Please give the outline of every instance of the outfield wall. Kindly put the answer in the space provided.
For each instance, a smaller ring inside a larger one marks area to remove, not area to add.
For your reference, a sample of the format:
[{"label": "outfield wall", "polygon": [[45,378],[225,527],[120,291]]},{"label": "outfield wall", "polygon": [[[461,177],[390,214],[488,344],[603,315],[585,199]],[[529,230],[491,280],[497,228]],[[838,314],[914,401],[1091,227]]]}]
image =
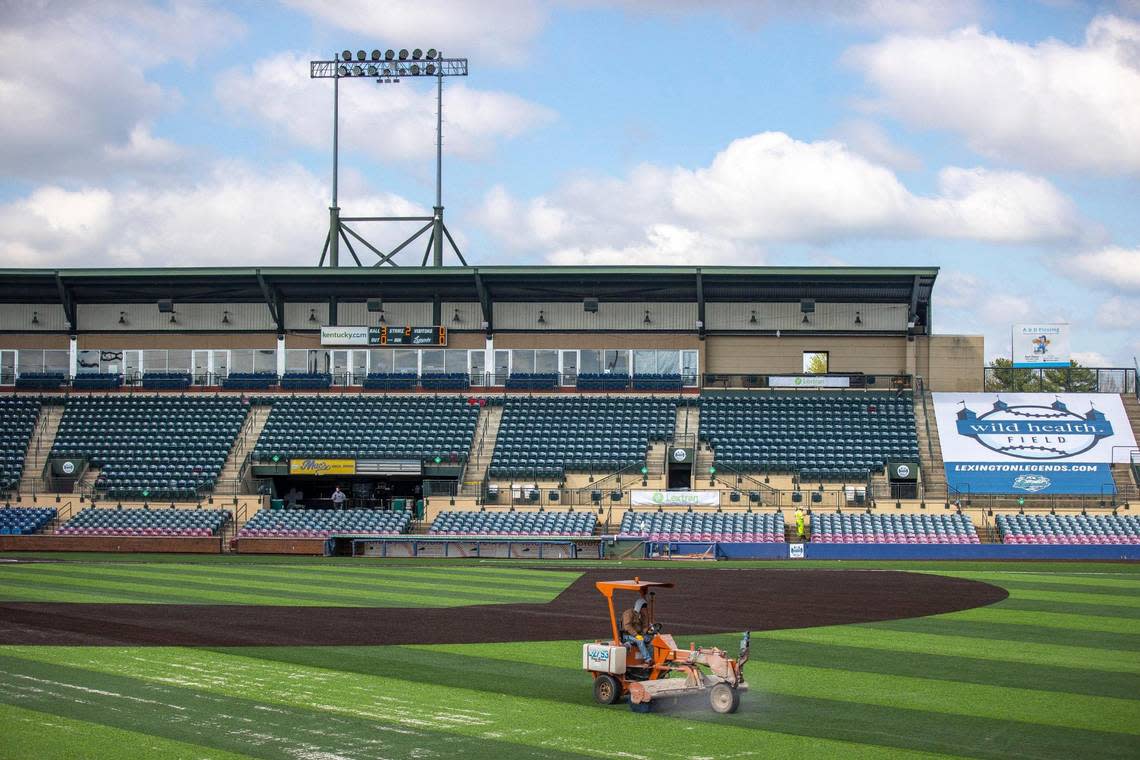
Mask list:
[{"label": "outfield wall", "polygon": [[659,558],[669,555],[708,555],[723,559],[773,559],[861,560],[1140,560],[1140,545],[1017,545],[995,544],[811,544],[680,542],[645,542],[646,558]]}]

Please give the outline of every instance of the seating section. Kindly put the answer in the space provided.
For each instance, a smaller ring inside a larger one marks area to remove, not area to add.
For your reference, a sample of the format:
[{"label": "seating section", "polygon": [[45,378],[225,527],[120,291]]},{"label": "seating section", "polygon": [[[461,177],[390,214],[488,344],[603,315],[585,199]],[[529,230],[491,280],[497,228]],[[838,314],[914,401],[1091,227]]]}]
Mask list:
[{"label": "seating section", "polygon": [[314,396],[276,399],[254,451],[255,461],[269,461],[275,454],[279,457],[424,458],[440,456],[448,460],[460,461],[469,455],[480,408],[461,396]]},{"label": "seating section", "polygon": [[511,374],[507,379],[505,386],[507,390],[524,390],[551,391],[555,390],[558,384],[559,377],[557,373],[516,373]]},{"label": "seating section", "polygon": [[25,457],[29,442],[33,434],[40,409],[40,400],[32,399],[7,397],[0,399],[0,492],[16,489],[22,476]]},{"label": "seating section", "polygon": [[797,472],[804,481],[864,482],[871,471],[882,470],[889,461],[918,462],[918,450],[911,394],[859,392],[804,393],[800,392],[760,392],[712,396],[701,399],[700,438],[714,447],[716,464],[747,472]]},{"label": "seating section", "polygon": [[528,512],[488,512],[446,511],[440,513],[432,524],[430,534],[437,535],[493,536],[569,536],[584,537],[593,535],[597,520],[596,515],[591,511],[582,512],[558,511]]},{"label": "seating section", "polygon": [[490,469],[491,478],[558,479],[568,470],[611,472],[644,462],[651,441],[672,438],[676,416],[676,400],[644,397],[507,397]]},{"label": "seating section", "polygon": [[576,387],[580,390],[624,390],[630,388],[630,376],[623,374],[593,373],[582,373],[577,376]]},{"label": "seating section", "polygon": [[466,373],[460,372],[456,373],[426,372],[420,376],[420,383],[423,388],[429,390],[467,390],[470,386],[470,378]]},{"label": "seating section", "polygon": [[22,372],[16,380],[15,385],[16,389],[57,390],[66,382],[66,374],[62,372]]},{"label": "seating section", "polygon": [[286,510],[261,510],[241,528],[236,537],[243,538],[269,538],[278,537],[301,538],[326,538],[333,535],[398,535],[406,532],[411,518],[408,512],[392,512],[364,509],[332,510],[290,509]]},{"label": "seating section", "polygon": [[143,389],[154,390],[180,390],[189,388],[192,382],[192,378],[189,372],[148,372],[143,375],[142,382]]},{"label": "seating section", "polygon": [[967,515],[955,514],[944,515],[910,514],[882,514],[847,513],[839,514],[816,512],[811,517],[811,539],[812,543],[921,544],[976,544],[980,542],[971,519]]},{"label": "seating section", "polygon": [[1115,544],[1140,544],[1140,518],[1133,516],[1101,515],[1025,515],[1021,514],[1005,515],[998,514],[996,518],[996,524],[1003,543],[1013,544],[1090,545]]},{"label": "seating section", "polygon": [[619,532],[620,537],[637,538],[654,541],[699,541],[780,543],[785,541],[783,513],[640,512],[627,511],[623,517]]},{"label": "seating section", "polygon": [[311,373],[287,372],[281,378],[280,385],[282,389],[291,390],[324,390],[330,388],[332,383],[332,373]]},{"label": "seating section", "polygon": [[264,390],[270,388],[278,383],[278,378],[275,372],[256,372],[244,373],[232,372],[222,381],[222,388],[229,390]]},{"label": "seating section", "polygon": [[23,508],[5,507],[0,509],[0,535],[23,535],[36,533],[44,529],[57,515],[57,510],[53,508]]},{"label": "seating section", "polygon": [[230,518],[230,513],[225,510],[158,509],[106,509],[89,507],[82,510],[55,532],[59,535],[84,536],[144,536],[167,537],[206,537],[218,535],[225,524]]},{"label": "seating section", "polygon": [[417,374],[413,373],[369,373],[362,384],[365,389],[384,390],[415,390],[418,382]]},{"label": "seating section", "polygon": [[52,456],[86,458],[91,466],[101,468],[94,487],[111,497],[133,497],[175,499],[193,499],[203,492],[212,490],[248,411],[248,405],[236,397],[116,396],[73,397],[67,403],[52,450]]},{"label": "seating section", "polygon": [[632,379],[632,387],[636,390],[663,391],[680,391],[683,386],[683,380],[681,374],[635,374]]},{"label": "seating section", "polygon": [[76,390],[107,390],[116,389],[122,386],[123,382],[123,377],[116,373],[95,373],[81,372],[72,379],[72,388]]}]

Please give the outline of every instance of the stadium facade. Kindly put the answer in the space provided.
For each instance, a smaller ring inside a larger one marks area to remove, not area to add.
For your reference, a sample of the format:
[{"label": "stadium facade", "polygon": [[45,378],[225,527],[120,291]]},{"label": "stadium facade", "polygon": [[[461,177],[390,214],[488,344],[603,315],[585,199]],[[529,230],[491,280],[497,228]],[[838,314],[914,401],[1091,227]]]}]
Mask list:
[{"label": "stadium facade", "polygon": [[[70,376],[89,371],[120,371],[129,383],[144,372],[191,371],[196,385],[214,385],[229,372],[330,371],[335,385],[358,386],[369,372],[440,371],[469,373],[475,386],[501,385],[511,372],[557,372],[562,386],[573,386],[577,373],[682,373],[686,386],[766,385],[766,376],[804,374],[806,369],[863,376],[885,388],[895,378],[924,377],[930,390],[981,390],[984,372],[983,337],[935,334],[931,301],[937,268],[693,267],[541,267],[509,266],[359,269],[293,268],[0,270],[0,381],[9,385],[20,372],[65,371]],[[376,328],[443,327],[444,345],[378,344]],[[325,329],[333,327],[374,327],[372,342]]]}]

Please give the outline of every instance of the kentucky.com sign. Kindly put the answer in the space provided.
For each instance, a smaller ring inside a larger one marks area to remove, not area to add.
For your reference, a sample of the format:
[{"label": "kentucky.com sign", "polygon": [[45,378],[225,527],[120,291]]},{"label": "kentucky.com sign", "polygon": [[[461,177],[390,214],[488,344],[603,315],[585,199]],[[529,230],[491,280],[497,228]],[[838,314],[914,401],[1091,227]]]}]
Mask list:
[{"label": "kentucky.com sign", "polygon": [[988,394],[934,393],[935,410],[949,488],[964,494],[983,493],[1109,494],[1115,491],[1110,467],[1113,460],[1129,462],[1129,451],[1137,445],[1119,395],[1110,394]]}]

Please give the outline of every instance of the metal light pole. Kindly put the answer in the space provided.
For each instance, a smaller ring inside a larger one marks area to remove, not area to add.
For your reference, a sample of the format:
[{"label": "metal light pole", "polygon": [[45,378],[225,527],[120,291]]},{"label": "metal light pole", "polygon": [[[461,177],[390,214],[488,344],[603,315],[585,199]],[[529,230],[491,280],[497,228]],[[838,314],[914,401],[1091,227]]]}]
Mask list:
[{"label": "metal light pole", "polygon": [[[442,184],[442,89],[444,76],[468,76],[468,63],[466,58],[444,58],[432,48],[425,55],[421,49],[389,51],[372,50],[370,57],[362,50],[357,51],[354,58],[352,51],[345,49],[337,59],[310,62],[310,78],[330,78],[334,80],[332,197],[329,230],[318,266],[323,266],[327,254],[330,267],[339,266],[339,244],[342,240],[358,266],[363,266],[349,238],[351,236],[378,256],[379,260],[371,266],[396,265],[393,257],[427,231],[431,231],[421,265],[426,266],[430,255],[434,266],[443,266],[443,240],[445,236],[462,264],[467,264],[443,221]],[[404,78],[435,77],[437,81],[436,163],[436,194],[432,217],[340,217],[337,190],[338,176],[339,82],[341,78],[373,79],[378,83],[396,83]],[[404,222],[408,221],[426,222],[418,230],[389,252],[380,251],[344,222]]]}]

